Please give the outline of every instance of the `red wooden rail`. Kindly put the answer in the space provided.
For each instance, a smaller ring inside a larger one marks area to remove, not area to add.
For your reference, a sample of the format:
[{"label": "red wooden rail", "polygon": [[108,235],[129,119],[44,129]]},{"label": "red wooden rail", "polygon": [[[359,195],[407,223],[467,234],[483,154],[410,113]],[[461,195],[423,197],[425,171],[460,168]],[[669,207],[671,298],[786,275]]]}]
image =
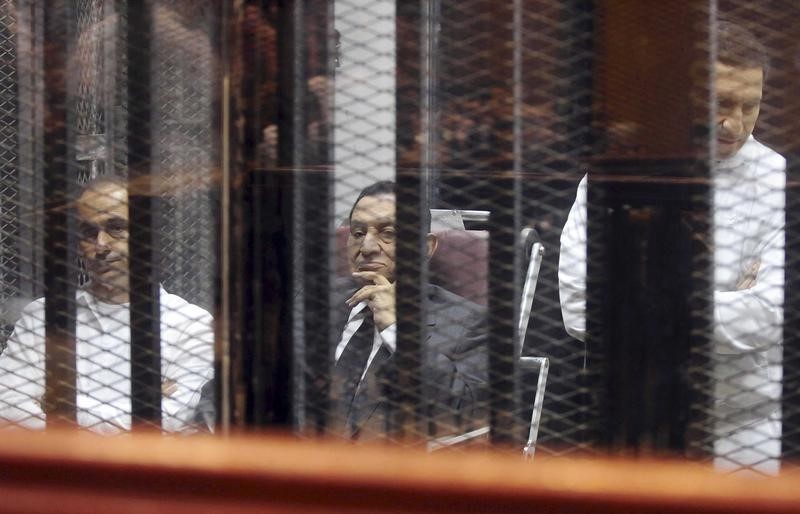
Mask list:
[{"label": "red wooden rail", "polygon": [[276,512],[285,513],[382,512],[389,513],[480,512],[615,513],[749,513],[800,513],[800,476],[774,479],[745,479],[717,475],[697,465],[668,462],[627,462],[619,460],[539,460],[533,465],[514,457],[484,453],[434,455],[393,448],[364,448],[338,444],[293,440],[285,436],[234,438],[181,438],[143,435],[108,438],[72,433],[41,434],[2,433],[0,444],[0,512],[44,512],[81,513],[90,512],[149,513]]}]

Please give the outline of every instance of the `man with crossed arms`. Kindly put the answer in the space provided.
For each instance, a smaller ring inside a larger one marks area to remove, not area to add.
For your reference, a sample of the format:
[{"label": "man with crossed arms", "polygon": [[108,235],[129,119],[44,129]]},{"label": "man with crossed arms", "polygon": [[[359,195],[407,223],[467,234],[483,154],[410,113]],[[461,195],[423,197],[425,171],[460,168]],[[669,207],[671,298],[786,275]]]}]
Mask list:
[{"label": "man with crossed arms", "polygon": [[[716,159],[712,168],[713,202],[713,243],[709,248],[714,260],[713,334],[714,424],[715,466],[727,470],[747,468],[764,473],[776,473],[779,465],[781,428],[780,411],[784,281],[785,159],[755,139],[752,134],[759,113],[767,62],[766,50],[750,31],[727,21],[719,21],[717,28],[718,55],[714,67],[717,102],[716,135]],[[584,176],[562,234],[559,273],[560,302],[566,330],[572,337],[586,341],[586,274],[587,180]]]}]

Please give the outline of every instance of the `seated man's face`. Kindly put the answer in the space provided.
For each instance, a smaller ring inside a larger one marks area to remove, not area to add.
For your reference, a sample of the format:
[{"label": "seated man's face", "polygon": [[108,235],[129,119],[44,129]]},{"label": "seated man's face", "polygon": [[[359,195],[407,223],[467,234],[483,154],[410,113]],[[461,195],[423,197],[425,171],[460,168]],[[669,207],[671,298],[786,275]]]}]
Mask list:
[{"label": "seated man's face", "polygon": [[79,219],[79,247],[92,280],[91,289],[97,293],[113,296],[120,295],[127,297],[129,287],[128,248],[128,196],[125,188],[115,184],[102,184],[96,188],[85,191],[77,201],[77,211]]},{"label": "seated man's face", "polygon": [[715,85],[718,105],[717,110],[716,130],[717,144],[717,158],[724,159],[734,156],[741,148],[753,131],[760,109],[763,84],[763,71],[760,67],[750,68],[733,67],[719,62],[715,65],[716,79]]},{"label": "seated man's face", "polygon": [[348,259],[351,272],[357,272],[368,271],[378,273],[391,282],[395,282],[395,260],[396,238],[395,226],[396,212],[395,196],[391,194],[381,194],[374,196],[366,196],[357,202],[350,219],[350,232],[347,245]]}]

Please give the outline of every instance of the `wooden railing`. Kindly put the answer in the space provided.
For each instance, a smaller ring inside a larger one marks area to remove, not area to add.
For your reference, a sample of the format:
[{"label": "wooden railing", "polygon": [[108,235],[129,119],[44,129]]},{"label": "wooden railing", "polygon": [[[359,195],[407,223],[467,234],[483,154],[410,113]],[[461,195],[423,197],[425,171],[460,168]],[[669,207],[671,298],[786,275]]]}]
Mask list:
[{"label": "wooden railing", "polygon": [[158,512],[184,513],[241,512],[322,513],[544,512],[551,513],[699,513],[800,513],[800,478],[786,476],[775,479],[752,479],[721,476],[695,464],[668,462],[628,462],[620,460],[549,460],[540,458],[533,464],[516,457],[489,453],[433,454],[394,448],[365,447],[297,440],[282,436],[230,438],[183,438],[143,435],[107,438],[75,433],[32,434],[15,432],[0,435],[0,512],[49,512],[72,513],[97,512],[143,513]]}]

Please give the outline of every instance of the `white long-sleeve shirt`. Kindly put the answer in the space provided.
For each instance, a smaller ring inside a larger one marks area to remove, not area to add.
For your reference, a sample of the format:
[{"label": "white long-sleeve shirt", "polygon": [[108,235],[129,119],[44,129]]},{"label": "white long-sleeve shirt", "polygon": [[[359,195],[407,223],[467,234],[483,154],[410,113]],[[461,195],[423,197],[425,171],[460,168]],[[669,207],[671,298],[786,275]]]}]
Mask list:
[{"label": "white long-sleeve shirt", "polygon": [[[78,424],[95,432],[111,434],[129,430],[131,426],[130,341],[129,304],[109,304],[100,301],[87,291],[82,290],[77,293],[76,327],[77,413]],[[161,316],[162,430],[179,431],[193,428],[192,421],[202,385],[213,376],[213,321],[209,312],[161,289]],[[42,406],[45,389],[45,306],[43,298],[30,303],[24,310],[0,359],[0,421],[28,428],[43,428],[46,422]]]},{"label": "white long-sleeve shirt", "polygon": [[[713,334],[715,398],[718,417],[736,426],[763,418],[777,409],[780,396],[784,279],[785,159],[751,137],[735,156],[717,163],[713,171],[713,194],[714,330]],[[562,233],[559,267],[559,284],[561,308],[566,330],[573,337],[586,341],[587,178],[585,176],[578,187],[577,195]],[[737,283],[759,262],[755,287],[737,291]]]}]

